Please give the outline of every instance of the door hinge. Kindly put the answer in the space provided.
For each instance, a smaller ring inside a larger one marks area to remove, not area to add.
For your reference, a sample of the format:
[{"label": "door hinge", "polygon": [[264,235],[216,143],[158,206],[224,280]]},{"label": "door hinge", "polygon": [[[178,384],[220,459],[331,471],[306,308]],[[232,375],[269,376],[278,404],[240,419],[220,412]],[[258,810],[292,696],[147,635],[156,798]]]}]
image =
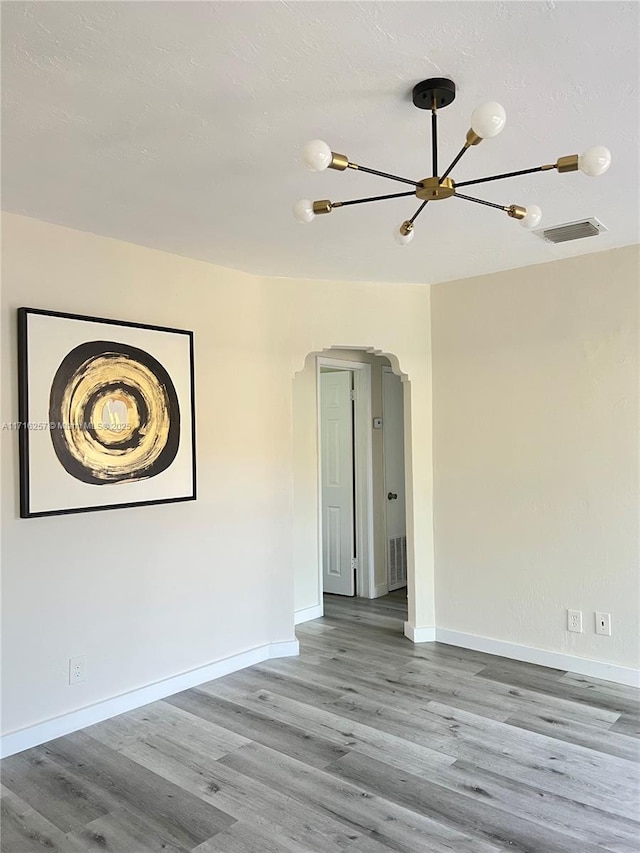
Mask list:
[{"label": "door hinge", "polygon": [[353,557],[355,558],[351,558],[351,567],[353,570],[357,570],[357,558]]},{"label": "door hinge", "polygon": [[355,401],[356,399],[356,394],[355,390],[352,389],[350,392],[350,397],[351,401]]}]

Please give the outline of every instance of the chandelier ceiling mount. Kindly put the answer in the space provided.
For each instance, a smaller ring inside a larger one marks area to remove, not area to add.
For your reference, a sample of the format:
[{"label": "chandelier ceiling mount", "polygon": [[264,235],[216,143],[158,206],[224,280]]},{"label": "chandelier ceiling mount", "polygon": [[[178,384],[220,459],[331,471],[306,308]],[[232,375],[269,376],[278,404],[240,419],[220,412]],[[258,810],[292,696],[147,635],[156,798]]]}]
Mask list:
[{"label": "chandelier ceiling mount", "polygon": [[452,80],[445,78],[429,78],[417,84],[413,87],[412,97],[413,103],[417,108],[425,110],[433,110],[434,106],[436,110],[442,109],[449,105],[455,100],[456,94],[456,89],[455,84]]}]

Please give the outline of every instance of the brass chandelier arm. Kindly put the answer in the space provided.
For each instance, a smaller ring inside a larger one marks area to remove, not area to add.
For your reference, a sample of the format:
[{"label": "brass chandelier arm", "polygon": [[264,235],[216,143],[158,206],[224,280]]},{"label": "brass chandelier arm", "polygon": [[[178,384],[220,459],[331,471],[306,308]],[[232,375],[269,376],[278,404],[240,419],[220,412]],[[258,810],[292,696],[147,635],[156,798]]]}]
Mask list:
[{"label": "brass chandelier arm", "polygon": [[400,235],[407,238],[407,243],[413,235],[414,227],[414,222],[428,203],[428,199],[422,202],[422,203],[412,217],[401,224],[399,231]]},{"label": "brass chandelier arm", "polygon": [[456,183],[456,187],[462,187],[529,174],[556,169],[560,173],[579,170],[579,159],[578,155],[567,155],[559,158],[555,164],[547,164],[527,169],[510,172]]},{"label": "brass chandelier arm", "polygon": [[409,191],[407,192],[397,193],[371,197],[350,200],[330,203],[332,208],[342,207],[352,205],[378,201],[382,200],[412,196],[415,197],[415,191]]},{"label": "brass chandelier arm", "polygon": [[524,219],[527,214],[527,209],[522,206],[513,204],[506,206],[490,202],[463,194],[455,192],[453,196],[469,201],[487,206],[489,206],[507,213],[509,217],[519,220]]},{"label": "brass chandelier arm", "polygon": [[408,221],[412,226],[413,224],[416,219],[424,209],[427,204],[428,204],[428,200],[425,200],[420,206],[414,214]]},{"label": "brass chandelier arm", "polygon": [[349,162],[347,168],[357,170],[366,173],[375,175],[399,182],[411,185],[415,187],[422,187],[421,183],[419,182],[376,170],[353,163]]},{"label": "brass chandelier arm", "polygon": [[468,143],[466,143],[456,156],[449,166],[445,172],[440,178],[440,184],[445,180],[464,154],[468,149],[470,147]]},{"label": "brass chandelier arm", "polygon": [[492,207],[504,211],[508,211],[509,207],[473,197],[460,193],[454,191],[454,197],[460,198],[468,201]]},{"label": "brass chandelier arm", "polygon": [[456,187],[463,187],[488,182],[505,179],[518,176],[551,170],[557,168],[556,164],[548,164],[532,168],[495,175],[456,183]]}]

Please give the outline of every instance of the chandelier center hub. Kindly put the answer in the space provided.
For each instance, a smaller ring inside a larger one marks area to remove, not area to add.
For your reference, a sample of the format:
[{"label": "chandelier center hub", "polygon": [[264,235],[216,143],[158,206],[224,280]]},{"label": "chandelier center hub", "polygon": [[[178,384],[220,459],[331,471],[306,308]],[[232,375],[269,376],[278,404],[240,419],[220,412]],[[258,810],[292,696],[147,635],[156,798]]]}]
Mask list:
[{"label": "chandelier center hub", "polygon": [[447,78],[430,78],[420,82],[414,86],[412,93],[413,104],[418,108],[427,110],[438,109],[442,109],[450,104],[454,101],[456,92],[455,85],[453,81]]},{"label": "chandelier center hub", "polygon": [[442,180],[438,177],[431,177],[422,179],[421,186],[416,188],[416,197],[420,199],[429,201],[446,199],[454,195],[455,191],[455,182],[450,178],[446,178]]}]

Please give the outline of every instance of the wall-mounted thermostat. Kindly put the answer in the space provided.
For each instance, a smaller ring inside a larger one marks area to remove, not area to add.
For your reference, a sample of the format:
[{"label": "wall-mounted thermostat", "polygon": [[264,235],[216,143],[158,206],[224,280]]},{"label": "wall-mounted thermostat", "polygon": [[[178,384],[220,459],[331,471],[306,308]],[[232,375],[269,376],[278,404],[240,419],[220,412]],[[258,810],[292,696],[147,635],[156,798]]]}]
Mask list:
[{"label": "wall-mounted thermostat", "polygon": [[377,417],[373,419],[373,428],[376,429],[381,429],[382,427],[382,418],[378,417]]}]

